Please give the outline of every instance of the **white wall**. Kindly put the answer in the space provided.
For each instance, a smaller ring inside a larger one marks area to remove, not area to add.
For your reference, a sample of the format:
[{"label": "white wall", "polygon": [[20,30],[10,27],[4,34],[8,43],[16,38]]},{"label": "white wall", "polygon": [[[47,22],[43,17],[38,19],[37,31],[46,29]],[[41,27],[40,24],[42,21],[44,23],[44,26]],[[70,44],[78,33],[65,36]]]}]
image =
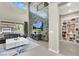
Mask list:
[{"label": "white wall", "polygon": [[79,18],[79,12],[76,13],[68,15],[61,16],[62,23],[64,20],[69,20],[75,18]]},{"label": "white wall", "polygon": [[24,21],[28,21],[28,10],[23,10],[17,7],[15,6],[17,5],[15,5],[10,2],[1,2],[0,5],[0,20],[3,21],[7,21],[18,22],[23,23]]},{"label": "white wall", "polygon": [[[61,22],[62,20],[61,24],[64,20],[69,20],[75,18],[79,18],[79,6],[78,8],[79,2],[70,2],[61,6],[59,6],[60,16],[61,14]],[[70,4],[69,6],[67,5]],[[69,11],[70,10],[72,11]]]},{"label": "white wall", "polygon": [[56,3],[49,3],[49,50],[50,50],[54,52],[59,53],[59,17],[58,8],[58,4]]}]

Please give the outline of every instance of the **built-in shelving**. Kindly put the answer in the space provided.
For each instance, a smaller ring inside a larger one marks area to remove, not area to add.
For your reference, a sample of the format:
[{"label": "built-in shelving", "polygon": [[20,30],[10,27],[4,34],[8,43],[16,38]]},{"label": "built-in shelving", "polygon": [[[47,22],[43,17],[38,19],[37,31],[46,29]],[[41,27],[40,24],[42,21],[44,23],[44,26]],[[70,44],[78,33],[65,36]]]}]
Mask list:
[{"label": "built-in shelving", "polygon": [[62,27],[62,39],[68,41],[79,43],[79,18],[74,18],[67,20],[63,20],[61,24],[63,25],[61,25]]}]

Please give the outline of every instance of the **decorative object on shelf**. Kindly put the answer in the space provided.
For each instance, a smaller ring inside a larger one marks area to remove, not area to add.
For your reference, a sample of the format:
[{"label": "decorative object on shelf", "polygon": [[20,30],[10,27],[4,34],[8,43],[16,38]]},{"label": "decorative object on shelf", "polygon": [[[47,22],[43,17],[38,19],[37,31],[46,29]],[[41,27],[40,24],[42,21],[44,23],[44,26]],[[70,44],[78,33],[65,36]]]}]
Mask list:
[{"label": "decorative object on shelf", "polygon": [[74,18],[72,19],[65,21],[63,21],[62,26],[62,36],[63,40],[72,41],[70,42],[75,42],[79,43],[78,37],[79,37],[78,33],[79,35],[79,26],[78,28],[79,22],[76,22],[79,20]]}]

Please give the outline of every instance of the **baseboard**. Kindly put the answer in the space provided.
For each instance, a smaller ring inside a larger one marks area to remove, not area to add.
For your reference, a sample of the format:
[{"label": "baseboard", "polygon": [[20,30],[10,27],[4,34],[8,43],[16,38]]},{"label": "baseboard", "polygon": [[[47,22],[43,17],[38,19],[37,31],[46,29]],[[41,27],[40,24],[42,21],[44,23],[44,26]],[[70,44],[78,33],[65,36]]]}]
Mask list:
[{"label": "baseboard", "polygon": [[57,54],[59,54],[59,51],[56,51],[49,48],[48,50],[49,50]]}]

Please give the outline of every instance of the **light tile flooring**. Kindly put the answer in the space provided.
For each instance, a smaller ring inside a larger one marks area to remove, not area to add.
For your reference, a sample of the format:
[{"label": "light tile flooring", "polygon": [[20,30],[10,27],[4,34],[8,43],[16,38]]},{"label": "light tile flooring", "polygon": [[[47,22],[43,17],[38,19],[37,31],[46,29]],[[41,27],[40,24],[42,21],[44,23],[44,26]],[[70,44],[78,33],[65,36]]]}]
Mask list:
[{"label": "light tile flooring", "polygon": [[58,54],[56,54],[48,50],[48,42],[44,41],[39,40],[41,41],[39,41],[33,40],[31,41],[35,42],[41,46],[39,46],[34,48],[27,52],[21,54],[18,56],[61,56]]},{"label": "light tile flooring", "polygon": [[19,55],[20,56],[56,56],[58,55],[54,53],[45,48],[41,46],[37,46],[39,47],[34,48],[27,52],[25,52]]},{"label": "light tile flooring", "polygon": [[79,56],[79,43],[68,42],[63,40],[61,40],[59,46],[60,44],[60,53],[66,56]]},{"label": "light tile flooring", "polygon": [[41,46],[46,47],[44,48],[48,48],[48,42],[43,40],[39,40],[39,41],[31,39],[31,41],[32,41],[40,45]]}]

